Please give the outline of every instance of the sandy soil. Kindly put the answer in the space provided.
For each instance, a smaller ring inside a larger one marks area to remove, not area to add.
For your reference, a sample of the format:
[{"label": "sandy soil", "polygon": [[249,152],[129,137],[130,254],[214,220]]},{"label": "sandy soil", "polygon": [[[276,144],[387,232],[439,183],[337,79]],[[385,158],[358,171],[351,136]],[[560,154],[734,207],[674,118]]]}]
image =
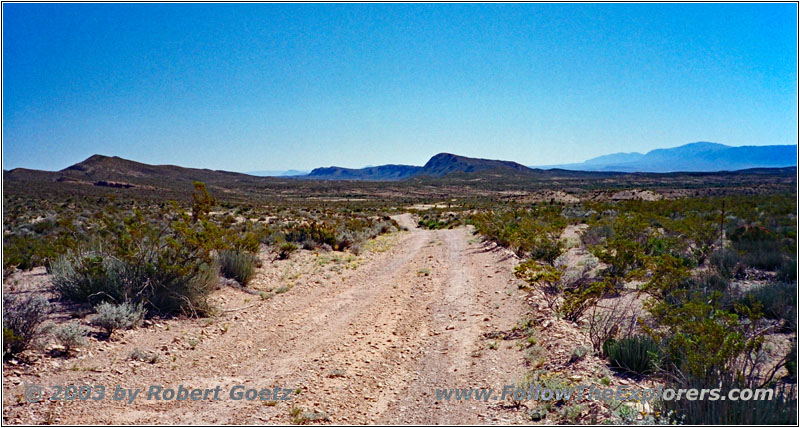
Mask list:
[{"label": "sandy soil", "polygon": [[[491,341],[483,334],[510,330],[525,314],[525,297],[512,275],[515,259],[506,251],[485,246],[466,228],[435,231],[419,230],[408,213],[396,219],[410,230],[391,236],[356,258],[331,261],[335,253],[298,252],[288,261],[265,261],[251,287],[264,292],[286,286],[289,290],[267,299],[228,287],[216,292],[213,299],[220,312],[215,318],[157,320],[135,330],[118,333],[109,340],[91,339],[89,345],[69,357],[45,354],[31,357],[33,362],[11,361],[3,366],[3,419],[5,423],[114,424],[226,424],[293,423],[292,408],[318,413],[316,423],[400,423],[413,424],[520,423],[525,414],[504,408],[498,401],[436,402],[433,388],[501,387],[519,380],[526,370],[522,355],[514,341]],[[100,401],[49,402],[27,403],[22,396],[24,386],[32,383],[47,387],[54,385],[105,385],[106,397]],[[142,396],[150,385],[162,385],[166,388],[223,388],[220,400],[150,402]],[[290,401],[233,401],[226,394],[236,383],[257,389],[279,387],[295,390]],[[110,399],[115,385],[146,390],[131,404]],[[129,359],[135,349],[159,355],[155,363]]]}]

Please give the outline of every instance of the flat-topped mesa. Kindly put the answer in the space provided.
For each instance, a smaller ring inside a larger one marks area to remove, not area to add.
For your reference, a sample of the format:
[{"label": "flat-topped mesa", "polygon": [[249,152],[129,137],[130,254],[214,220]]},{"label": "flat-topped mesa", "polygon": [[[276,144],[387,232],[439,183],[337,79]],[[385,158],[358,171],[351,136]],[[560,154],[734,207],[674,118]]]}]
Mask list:
[{"label": "flat-topped mesa", "polygon": [[446,153],[441,153],[434,156],[424,165],[419,174],[435,177],[440,177],[455,172],[475,172],[494,169],[501,169],[512,170],[522,172],[529,172],[531,169],[516,162],[508,161],[473,158]]},{"label": "flat-topped mesa", "polygon": [[314,169],[306,178],[328,180],[381,180],[385,181],[400,180],[419,176],[440,177],[453,173],[468,173],[498,169],[507,171],[530,172],[531,169],[515,162],[507,161],[473,158],[447,153],[441,153],[434,156],[422,167],[405,165],[385,165],[356,169],[338,167],[334,166]]}]

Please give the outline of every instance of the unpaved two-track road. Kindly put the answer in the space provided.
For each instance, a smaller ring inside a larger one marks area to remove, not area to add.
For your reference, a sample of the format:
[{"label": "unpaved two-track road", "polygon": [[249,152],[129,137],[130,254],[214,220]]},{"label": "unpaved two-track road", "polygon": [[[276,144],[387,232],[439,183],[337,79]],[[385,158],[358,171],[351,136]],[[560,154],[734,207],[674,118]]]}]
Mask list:
[{"label": "unpaved two-track road", "polygon": [[[511,274],[514,262],[505,251],[488,249],[464,228],[436,231],[416,229],[409,214],[396,219],[410,230],[399,234],[390,250],[371,255],[360,265],[329,281],[322,280],[297,286],[266,301],[256,298],[242,309],[226,312],[214,321],[170,320],[131,331],[110,342],[94,342],[76,358],[40,361],[37,369],[22,365],[4,378],[4,418],[7,423],[116,424],[242,424],[293,423],[292,408],[326,414],[330,423],[368,423],[449,424],[516,422],[519,416],[495,401],[436,402],[434,388],[500,387],[518,380],[525,371],[521,353],[514,342],[484,338],[485,333],[510,330],[524,315],[524,300]],[[173,388],[229,388],[238,384],[258,389],[276,386],[300,390],[288,402],[236,401],[223,393],[218,400],[157,402],[143,397],[150,384]],[[102,401],[18,403],[24,384],[54,385],[104,385],[109,390]],[[115,385],[144,390],[132,404],[113,401],[109,396]],[[135,348],[157,352],[160,360],[154,364],[131,362],[128,355]]]}]

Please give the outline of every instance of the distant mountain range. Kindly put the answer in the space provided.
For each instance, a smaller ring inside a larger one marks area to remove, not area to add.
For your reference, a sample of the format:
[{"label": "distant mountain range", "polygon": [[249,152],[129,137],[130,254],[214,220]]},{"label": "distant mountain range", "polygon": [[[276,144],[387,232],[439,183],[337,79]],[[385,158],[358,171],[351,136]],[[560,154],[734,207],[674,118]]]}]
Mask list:
[{"label": "distant mountain range", "polygon": [[396,165],[385,165],[354,169],[333,166],[314,169],[307,175],[268,177],[216,170],[189,168],[171,165],[151,165],[115,157],[96,155],[60,171],[44,171],[21,168],[3,172],[4,179],[16,182],[68,182],[121,188],[144,187],[162,187],[166,183],[173,185],[191,185],[192,181],[202,181],[211,185],[236,185],[255,189],[267,180],[333,180],[396,181],[417,178],[439,178],[458,173],[465,179],[492,176],[496,179],[533,178],[597,177],[636,172],[707,172],[765,168],[795,167],[797,163],[797,146],[753,146],[733,147],[712,143],[693,143],[674,148],[653,150],[647,153],[618,153],[594,158],[579,164],[530,168],[515,162],[473,158],[444,153],[436,154],[424,166]]},{"label": "distant mountain range", "polygon": [[641,172],[703,172],[730,171],[754,168],[797,166],[797,145],[746,146],[734,147],[716,143],[696,142],[673,148],[653,150],[645,154],[639,153],[616,153],[593,158],[581,163],[537,167],[544,169],[554,168],[571,170],[592,171]]},{"label": "distant mountain range", "polygon": [[309,174],[309,171],[303,171],[291,169],[289,170],[274,170],[252,171],[247,172],[245,173],[254,176],[269,177],[286,177],[303,176]]}]

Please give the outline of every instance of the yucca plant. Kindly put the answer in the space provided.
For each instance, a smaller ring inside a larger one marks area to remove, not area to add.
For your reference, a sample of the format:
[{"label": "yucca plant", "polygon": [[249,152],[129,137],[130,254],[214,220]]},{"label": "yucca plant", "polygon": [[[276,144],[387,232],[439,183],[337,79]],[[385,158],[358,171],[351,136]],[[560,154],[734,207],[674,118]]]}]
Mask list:
[{"label": "yucca plant", "polygon": [[646,336],[635,336],[619,340],[609,339],[603,344],[603,351],[608,357],[612,367],[628,372],[639,375],[645,375],[653,372],[659,351],[658,345],[650,338]]}]

